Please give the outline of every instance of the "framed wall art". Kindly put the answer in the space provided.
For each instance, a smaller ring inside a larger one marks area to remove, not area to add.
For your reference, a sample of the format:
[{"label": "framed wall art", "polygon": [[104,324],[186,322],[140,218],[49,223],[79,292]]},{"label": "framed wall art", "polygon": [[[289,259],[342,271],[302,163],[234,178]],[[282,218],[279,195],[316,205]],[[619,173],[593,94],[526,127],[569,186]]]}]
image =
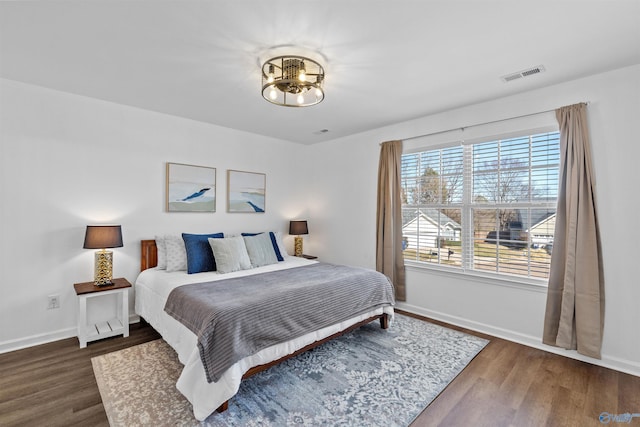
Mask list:
[{"label": "framed wall art", "polygon": [[227,170],[227,212],[232,213],[265,213],[266,184],[266,174],[231,170]]},{"label": "framed wall art", "polygon": [[216,212],[216,168],[174,163],[167,163],[166,174],[166,208],[168,212]]}]

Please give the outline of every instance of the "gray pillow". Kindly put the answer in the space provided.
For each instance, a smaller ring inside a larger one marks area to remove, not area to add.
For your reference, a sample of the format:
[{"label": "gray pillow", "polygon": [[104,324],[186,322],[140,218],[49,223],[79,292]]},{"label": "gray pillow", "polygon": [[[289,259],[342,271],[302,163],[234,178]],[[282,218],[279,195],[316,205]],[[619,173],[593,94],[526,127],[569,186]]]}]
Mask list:
[{"label": "gray pillow", "polygon": [[170,272],[187,270],[187,258],[185,245],[181,235],[165,235],[164,239],[166,251],[166,268],[167,272]]},{"label": "gray pillow", "polygon": [[228,273],[251,268],[252,265],[248,255],[244,240],[240,235],[236,237],[218,238],[208,238],[215,260],[218,273]]},{"label": "gray pillow", "polygon": [[165,236],[157,235],[156,234],[155,238],[157,250],[157,269],[167,269],[166,247],[165,240]]},{"label": "gray pillow", "polygon": [[245,236],[243,237],[250,261],[253,267],[258,267],[271,264],[274,264],[278,262],[269,233],[262,233],[254,236]]}]

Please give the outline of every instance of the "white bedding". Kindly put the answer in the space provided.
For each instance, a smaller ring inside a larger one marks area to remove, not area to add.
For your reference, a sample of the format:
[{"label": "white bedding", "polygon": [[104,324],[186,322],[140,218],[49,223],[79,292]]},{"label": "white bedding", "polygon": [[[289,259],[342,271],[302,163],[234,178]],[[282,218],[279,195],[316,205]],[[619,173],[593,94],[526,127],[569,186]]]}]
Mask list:
[{"label": "white bedding", "polygon": [[272,346],[241,360],[226,371],[218,382],[208,384],[200,357],[195,334],[172,317],[164,312],[164,306],[169,294],[174,288],[185,284],[206,282],[308,265],[317,262],[303,258],[287,256],[283,262],[253,269],[224,274],[209,272],[188,275],[185,271],[167,273],[165,270],[154,268],[142,271],[135,282],[135,311],[155,328],[176,352],[184,368],[177,383],[177,389],[192,403],[195,417],[199,420],[203,420],[213,412],[222,404],[237,393],[243,374],[252,367],[272,362],[312,343],[330,336],[372,316],[384,313],[393,315],[393,307],[379,308],[335,325],[327,327],[282,344]]}]

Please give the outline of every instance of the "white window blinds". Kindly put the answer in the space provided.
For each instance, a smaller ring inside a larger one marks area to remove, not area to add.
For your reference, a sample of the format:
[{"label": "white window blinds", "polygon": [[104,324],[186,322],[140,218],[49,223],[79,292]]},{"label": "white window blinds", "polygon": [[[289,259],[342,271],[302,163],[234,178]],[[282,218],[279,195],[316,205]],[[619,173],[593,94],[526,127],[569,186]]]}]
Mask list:
[{"label": "white window blinds", "polygon": [[498,139],[404,154],[402,160],[403,217],[403,244],[405,260],[430,265],[446,266],[462,270],[543,278],[547,278],[553,241],[557,197],[559,162],[559,133],[551,132]]}]

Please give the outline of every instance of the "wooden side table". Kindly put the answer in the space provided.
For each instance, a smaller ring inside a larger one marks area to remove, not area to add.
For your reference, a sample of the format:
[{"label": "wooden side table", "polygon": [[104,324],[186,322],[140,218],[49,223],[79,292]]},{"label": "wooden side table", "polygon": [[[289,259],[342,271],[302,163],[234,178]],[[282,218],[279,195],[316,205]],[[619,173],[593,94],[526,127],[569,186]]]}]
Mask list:
[{"label": "wooden side table", "polygon": [[[124,338],[129,336],[128,303],[129,289],[132,285],[124,278],[117,278],[112,280],[115,285],[101,286],[96,286],[94,282],[74,283],[74,288],[78,297],[79,306],[78,319],[78,337],[81,348],[85,348],[88,342],[122,334]],[[87,325],[87,299],[102,296],[110,295],[112,294],[120,294],[121,299],[118,304],[117,311],[117,317],[109,320],[97,323],[93,325]]]}]

